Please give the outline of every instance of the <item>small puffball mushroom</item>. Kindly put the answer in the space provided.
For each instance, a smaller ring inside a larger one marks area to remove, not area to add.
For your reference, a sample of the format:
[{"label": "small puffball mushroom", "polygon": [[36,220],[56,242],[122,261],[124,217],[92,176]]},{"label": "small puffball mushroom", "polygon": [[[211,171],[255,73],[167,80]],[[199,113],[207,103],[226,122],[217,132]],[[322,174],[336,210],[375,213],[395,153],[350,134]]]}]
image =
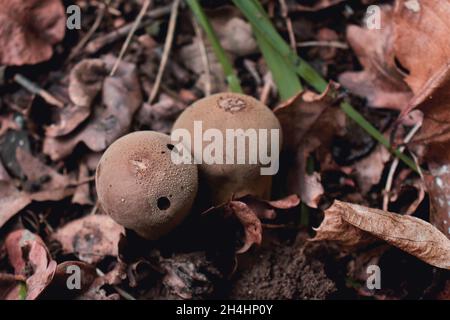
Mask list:
[{"label": "small puffball mushroom", "polygon": [[174,164],[171,159],[171,153],[174,148],[168,135],[151,131],[140,131],[131,133],[115,141],[104,153],[97,167],[96,176],[96,188],[100,205],[116,222],[149,240],[155,240],[169,232],[178,225],[189,212],[197,192],[198,186],[198,176],[196,164]]},{"label": "small puffball mushroom", "polygon": [[[176,141],[175,129],[184,129],[190,132],[191,139],[191,152],[195,159],[202,157],[202,151],[195,149],[194,139],[199,139],[194,131],[195,124],[201,122],[203,133],[210,129],[218,129],[224,138],[223,147],[224,158],[230,160],[231,156],[226,152],[227,146],[234,141],[227,141],[227,129],[234,129],[235,135],[238,129],[242,129],[244,133],[248,129],[253,129],[258,133],[260,129],[267,129],[268,134],[267,147],[267,154],[271,153],[270,133],[273,129],[278,130],[278,148],[275,156],[278,158],[281,145],[281,126],[273,112],[264,104],[250,96],[234,93],[219,93],[199,100],[184,110],[175,123],[172,130],[172,140]],[[213,204],[218,205],[226,202],[233,198],[250,195],[266,198],[270,198],[272,175],[262,175],[260,170],[262,166],[259,156],[256,163],[249,163],[249,150],[255,153],[255,144],[251,148],[248,138],[245,142],[245,164],[238,164],[236,153],[242,152],[242,144],[234,143],[234,158],[231,164],[227,164],[226,160],[221,164],[202,161],[199,165],[200,181],[205,180],[210,191]],[[209,141],[202,140],[203,151],[213,139]],[[260,149],[257,144],[256,149]]]}]

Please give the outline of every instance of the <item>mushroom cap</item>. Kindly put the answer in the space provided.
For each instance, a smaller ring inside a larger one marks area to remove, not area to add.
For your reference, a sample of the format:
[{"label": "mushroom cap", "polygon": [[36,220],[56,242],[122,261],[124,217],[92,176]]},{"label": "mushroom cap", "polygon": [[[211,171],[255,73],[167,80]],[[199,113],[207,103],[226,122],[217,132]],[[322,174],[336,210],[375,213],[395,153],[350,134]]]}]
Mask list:
[{"label": "mushroom cap", "polygon": [[[198,157],[198,152],[194,146],[194,121],[202,121],[203,132],[211,128],[220,130],[224,138],[223,153],[226,157],[226,129],[257,129],[269,129],[268,137],[271,129],[279,129],[279,146],[281,150],[281,126],[276,116],[267,106],[250,96],[234,93],[220,93],[206,97],[195,102],[182,113],[176,121],[171,132],[177,129],[187,129],[191,134],[191,144],[193,153]],[[219,164],[208,164],[203,161],[199,166],[200,174],[206,181],[211,191],[212,200],[215,205],[227,202],[233,197],[245,196],[250,194],[264,198],[270,197],[272,176],[261,175],[260,169],[259,156],[257,164],[249,164],[247,160],[245,164]],[[248,158],[249,144],[246,139],[246,160]],[[203,141],[203,149],[212,142]],[[268,144],[268,154],[271,149],[270,138]],[[234,147],[234,154],[237,155],[237,143]]]},{"label": "mushroom cap", "polygon": [[198,187],[198,175],[196,165],[186,164],[174,164],[171,159],[171,151],[173,147],[169,136],[154,131],[141,131],[131,133],[116,140],[104,153],[97,167],[96,176],[96,185],[99,202],[102,208],[118,223],[147,239],[154,240],[168,233],[179,224],[188,213],[194,201]]}]

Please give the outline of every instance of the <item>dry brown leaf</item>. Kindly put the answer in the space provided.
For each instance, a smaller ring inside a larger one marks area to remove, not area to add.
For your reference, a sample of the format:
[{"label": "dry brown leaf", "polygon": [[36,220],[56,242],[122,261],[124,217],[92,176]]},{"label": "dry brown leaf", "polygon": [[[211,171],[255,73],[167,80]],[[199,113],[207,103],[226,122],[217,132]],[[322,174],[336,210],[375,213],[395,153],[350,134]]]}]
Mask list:
[{"label": "dry brown leaf", "polygon": [[404,216],[376,209],[369,208],[336,200],[332,206],[325,211],[325,218],[321,225],[317,230],[317,236],[312,240],[337,240],[352,246],[359,245],[358,241],[364,242],[369,240],[374,237],[381,239],[416,257],[433,266],[445,269],[450,269],[450,240],[436,228],[429,223],[416,217],[408,216]]},{"label": "dry brown leaf", "polygon": [[245,234],[245,240],[243,246],[236,253],[243,253],[249,250],[253,244],[261,245],[262,237],[262,226],[261,222],[256,215],[244,202],[238,201],[232,201],[228,204],[230,208],[242,224],[244,228]]},{"label": "dry brown leaf", "polygon": [[65,253],[73,253],[81,260],[85,262],[94,264],[100,261],[107,256],[118,257],[118,245],[121,235],[125,233],[124,228],[118,224],[107,215],[90,215],[70,222],[58,230],[52,237],[62,244],[62,248]]},{"label": "dry brown leaf", "polygon": [[50,283],[53,278],[57,266],[56,262],[52,260],[44,243],[40,237],[24,229],[13,231],[8,235],[5,241],[5,245],[10,264],[14,269],[16,275],[22,275],[26,277],[27,293],[26,300],[32,300],[37,299]]},{"label": "dry brown leaf", "polygon": [[163,93],[160,93],[158,101],[152,104],[144,103],[138,112],[136,117],[140,124],[148,126],[152,130],[166,133],[170,133],[173,124],[176,119],[187,106],[184,104]]},{"label": "dry brown leaf", "polygon": [[381,12],[381,29],[377,29],[371,30],[352,25],[347,28],[347,39],[365,70],[357,72],[346,72],[340,75],[339,82],[356,95],[367,98],[370,106],[381,108],[389,108],[399,110],[406,108],[408,102],[412,97],[411,91],[406,84],[395,63],[394,40],[393,12],[391,6],[383,6]]},{"label": "dry brown leaf", "polygon": [[90,108],[94,100],[100,92],[103,84],[103,79],[108,75],[104,60],[98,59],[87,59],[80,62],[71,70],[68,91],[71,101],[76,105],[80,107]]},{"label": "dry brown leaf", "polygon": [[336,100],[332,96],[336,85],[331,84],[323,94],[319,95],[309,91],[304,91],[277,107],[274,111],[280,121],[283,131],[283,142],[288,149],[295,153],[296,163],[293,168],[288,177],[290,187],[289,192],[298,194],[304,203],[311,207],[316,208],[324,191],[320,181],[320,175],[315,172],[312,174],[307,174],[307,160],[310,154],[320,147],[325,148],[329,145],[334,135],[340,133],[345,126],[345,117],[339,109],[332,107]]},{"label": "dry brown leaf", "polygon": [[[116,73],[113,77],[109,76],[104,79],[102,90],[102,102],[106,108],[96,107],[91,118],[74,132],[63,137],[45,137],[43,149],[44,153],[50,156],[52,160],[59,160],[68,156],[79,143],[84,143],[90,150],[98,152],[105,149],[115,140],[129,131],[133,116],[141,105],[142,101],[142,94],[137,72],[136,65],[122,61]],[[107,70],[111,70],[115,61],[115,58],[108,56],[103,59]]]},{"label": "dry brown leaf", "polygon": [[65,34],[66,23],[65,10],[61,0],[0,0],[0,42],[0,65],[15,65],[36,64],[48,60],[52,56],[53,52],[52,46],[62,40]]},{"label": "dry brown leaf", "polygon": [[380,145],[366,157],[353,165],[355,172],[356,179],[362,193],[365,194],[375,185],[377,185],[380,181],[386,164],[390,159],[390,154],[388,150],[383,146]]},{"label": "dry brown leaf", "polygon": [[48,137],[59,137],[64,136],[72,132],[82,123],[88,118],[91,113],[91,108],[82,107],[69,103],[62,108],[57,109],[56,114],[57,120],[53,123],[45,128],[45,135]]},{"label": "dry brown leaf", "polygon": [[11,182],[0,181],[0,228],[10,219],[17,213],[31,203],[32,199],[26,192],[19,191]]}]

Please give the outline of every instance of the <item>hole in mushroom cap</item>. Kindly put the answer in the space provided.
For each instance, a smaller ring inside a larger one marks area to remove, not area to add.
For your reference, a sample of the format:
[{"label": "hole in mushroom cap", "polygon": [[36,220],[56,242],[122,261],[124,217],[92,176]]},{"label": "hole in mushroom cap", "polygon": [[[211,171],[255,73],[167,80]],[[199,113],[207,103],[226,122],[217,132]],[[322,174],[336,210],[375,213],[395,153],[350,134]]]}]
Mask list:
[{"label": "hole in mushroom cap", "polygon": [[157,205],[160,210],[167,210],[170,206],[171,205],[170,200],[166,197],[160,197],[157,201]]},{"label": "hole in mushroom cap", "polygon": [[172,151],[175,147],[173,144],[167,144],[167,148]]}]

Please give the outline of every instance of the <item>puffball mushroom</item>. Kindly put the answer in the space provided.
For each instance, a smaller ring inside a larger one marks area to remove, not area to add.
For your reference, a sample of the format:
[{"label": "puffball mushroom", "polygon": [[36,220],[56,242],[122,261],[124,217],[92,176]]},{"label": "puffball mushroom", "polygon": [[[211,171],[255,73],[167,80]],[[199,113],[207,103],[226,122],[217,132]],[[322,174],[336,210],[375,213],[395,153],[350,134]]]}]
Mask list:
[{"label": "puffball mushroom", "polygon": [[155,240],[166,234],[177,226],[189,212],[197,192],[198,186],[198,174],[196,164],[174,164],[171,158],[171,153],[174,148],[168,135],[151,131],[141,131],[131,133],[116,140],[104,153],[98,164],[96,174],[96,186],[99,203],[104,210],[118,223],[127,228],[133,230],[139,235],[150,240]]},{"label": "puffball mushroom", "polygon": [[[258,134],[266,128],[267,136],[267,154],[276,159],[278,164],[279,151],[281,147],[281,126],[273,112],[264,104],[250,96],[234,93],[220,93],[203,98],[195,102],[182,113],[176,121],[172,130],[172,140],[177,141],[183,130],[187,130],[191,136],[190,146],[191,152],[199,165],[200,180],[205,180],[207,186],[211,192],[212,202],[216,205],[224,203],[231,199],[247,195],[252,195],[263,198],[270,198],[272,175],[261,175],[262,164],[260,155],[266,151],[260,149],[259,141],[264,138],[258,135],[257,142],[250,143],[250,139],[245,139],[245,147],[227,139],[227,132],[234,132],[236,140],[246,136],[247,129],[251,129]],[[219,130],[224,140],[222,150],[215,150],[224,155],[223,163],[199,161],[203,156],[203,149],[220,137],[211,138],[210,136],[200,142],[201,150],[197,150],[198,142],[198,124],[201,124],[203,132],[207,133],[209,129]],[[244,164],[238,163],[236,155],[244,151],[246,160]],[[258,152],[258,159],[251,164],[249,152]],[[227,147],[234,151],[232,155],[227,151]],[[271,132],[277,133],[274,140]],[[230,147],[230,143],[234,143],[234,147]],[[237,129],[242,129],[239,134]]]}]

